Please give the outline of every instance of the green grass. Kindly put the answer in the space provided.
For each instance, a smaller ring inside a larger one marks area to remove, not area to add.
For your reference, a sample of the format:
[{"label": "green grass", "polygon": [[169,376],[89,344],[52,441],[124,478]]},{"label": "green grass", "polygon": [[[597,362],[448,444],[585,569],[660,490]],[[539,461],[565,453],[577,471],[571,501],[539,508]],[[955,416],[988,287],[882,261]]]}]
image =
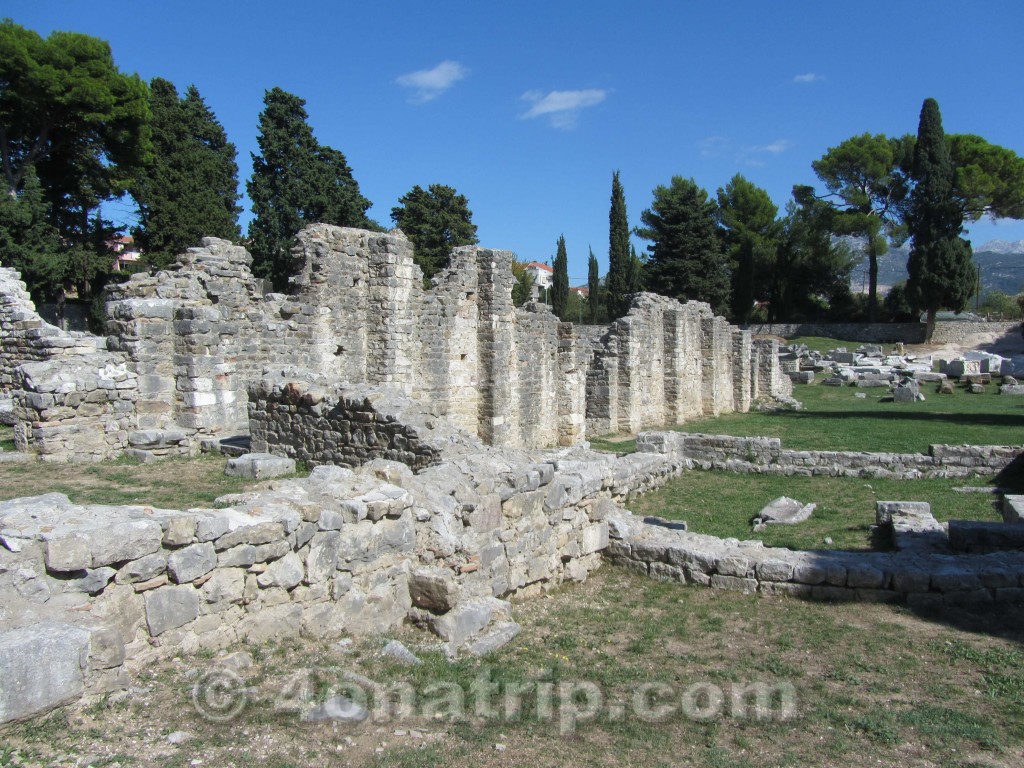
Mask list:
[{"label": "green grass", "polygon": [[0,450],[7,451],[14,451],[15,449],[14,435],[13,428],[8,426],[0,425]]},{"label": "green grass", "polygon": [[[452,765],[497,766],[773,766],[780,765],[1017,766],[1024,760],[1024,702],[1019,684],[1024,672],[1024,606],[994,606],[977,615],[951,609],[939,622],[893,605],[819,603],[744,595],[652,580],[606,565],[584,585],[569,585],[515,607],[523,632],[490,657],[449,662],[441,653],[425,649],[436,640],[408,626],[394,632],[424,660],[418,667],[404,667],[377,653],[387,638],[358,639],[354,654],[336,655],[328,642],[305,640],[265,649],[245,678],[253,699],[239,718],[229,723],[203,722],[192,707],[189,669],[206,670],[210,659],[182,656],[146,671],[141,682],[148,690],[126,708],[57,713],[40,725],[16,725],[4,737],[0,764],[74,764],[78,756],[124,755],[123,764],[146,766],[213,765],[361,765],[412,768]],[[420,696],[414,716],[358,725],[302,724],[296,711],[275,711],[274,705],[289,679],[319,669],[315,702],[330,692],[332,676],[352,671],[385,686],[409,684]],[[687,689],[716,686],[728,695],[740,685],[793,685],[796,706],[791,718],[740,716],[727,706],[705,721],[686,716],[679,706]],[[605,705],[593,719],[581,721],[573,732],[559,733],[560,718],[570,703],[559,686],[579,683],[595,685]],[[421,717],[434,686],[464,692],[465,717]],[[641,718],[634,707],[639,686],[646,684],[673,708],[664,718]],[[517,712],[505,709],[505,696],[518,686],[537,691],[537,684],[551,684],[551,718],[543,717],[538,695],[526,693]],[[489,713],[478,710],[474,683],[483,678],[494,684]],[[177,729],[195,735],[189,745],[170,752],[159,737]],[[621,706],[624,716],[612,715],[612,705]]]},{"label": "green grass", "polygon": [[[931,444],[1021,444],[1024,440],[1024,398],[1001,397],[991,385],[985,394],[972,395],[959,388],[954,395],[937,395],[932,385],[924,385],[925,402],[907,403],[881,402],[885,389],[824,386],[814,384],[795,386],[794,396],[803,403],[804,410],[739,413],[694,419],[673,428],[680,431],[743,436],[780,437],[784,448],[799,450],[840,450],[886,452],[925,453]],[[866,398],[856,398],[857,393],[865,394]]]},{"label": "green grass", "polygon": [[[655,491],[629,501],[628,506],[634,513],[687,521],[690,531],[726,538],[761,539],[768,546],[796,549],[831,549],[868,550],[876,547],[872,534],[875,517],[875,502],[879,500],[912,500],[929,502],[938,521],[958,519],[1001,521],[1001,515],[993,508],[994,495],[989,493],[960,493],[952,489],[965,485],[986,486],[991,479],[965,480],[942,479],[909,481],[884,479],[813,477],[789,477],[709,471],[692,471]],[[796,525],[770,525],[760,532],[754,533],[749,521],[768,503],[781,495],[818,505],[810,519]]]},{"label": "green grass", "polygon": [[204,454],[193,458],[170,458],[150,463],[141,463],[127,458],[91,464],[67,464],[57,465],[38,462],[32,463],[0,464],[0,499],[37,495],[52,492],[65,493],[74,503],[119,505],[142,504],[163,508],[182,509],[190,507],[210,506],[218,496],[240,492],[253,486],[253,482],[224,476],[225,456]]}]

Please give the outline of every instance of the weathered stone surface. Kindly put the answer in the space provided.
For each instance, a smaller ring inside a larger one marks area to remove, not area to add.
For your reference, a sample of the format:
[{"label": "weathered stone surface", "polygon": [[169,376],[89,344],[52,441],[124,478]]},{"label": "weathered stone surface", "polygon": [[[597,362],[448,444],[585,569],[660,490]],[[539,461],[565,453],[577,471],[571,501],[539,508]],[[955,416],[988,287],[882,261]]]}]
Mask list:
[{"label": "weathered stone surface", "polygon": [[366,708],[343,696],[335,696],[304,712],[301,718],[302,722],[312,722],[331,721],[349,723],[357,723],[362,722],[369,718],[370,713]]},{"label": "weathered stone surface", "polygon": [[90,634],[86,630],[64,624],[49,623],[17,628],[0,633],[0,668],[3,672],[3,683],[0,687],[0,724],[39,714],[76,699],[84,690],[86,669],[89,655]]},{"label": "weathered stone surface", "polygon": [[817,505],[813,504],[805,504],[789,497],[783,496],[772,501],[759,512],[755,521],[766,524],[795,524],[809,519]]},{"label": "weathered stone surface", "polygon": [[422,661],[403,644],[396,640],[391,640],[385,646],[381,652],[383,655],[394,659],[402,663],[411,666],[422,665]]},{"label": "weathered stone surface", "polygon": [[188,546],[182,549],[174,551],[167,557],[167,571],[174,582],[180,584],[193,581],[214,569],[218,564],[218,557],[213,544],[208,542]]},{"label": "weathered stone surface", "polygon": [[294,553],[290,552],[286,556],[271,563],[267,569],[257,577],[257,583],[262,587],[281,587],[285,589],[290,589],[296,586],[304,579],[304,568],[302,560]]},{"label": "weathered stone surface", "polygon": [[295,460],[266,453],[252,453],[241,456],[228,459],[225,469],[225,475],[255,480],[260,480],[295,474]]},{"label": "weathered stone surface", "polygon": [[198,617],[200,603],[199,592],[193,587],[189,585],[172,586],[168,585],[146,592],[145,603],[146,619],[150,634],[155,637],[167,631],[185,625]]},{"label": "weathered stone surface", "polygon": [[507,602],[492,598],[475,598],[462,602],[446,614],[431,619],[431,629],[455,648],[462,647],[471,639],[479,635],[491,622],[507,622],[511,620],[511,607]]},{"label": "weathered stone surface", "polygon": [[409,580],[409,590],[413,605],[429,610],[443,613],[453,609],[458,599],[460,591],[452,572],[448,569],[428,568],[420,568],[411,572]]}]

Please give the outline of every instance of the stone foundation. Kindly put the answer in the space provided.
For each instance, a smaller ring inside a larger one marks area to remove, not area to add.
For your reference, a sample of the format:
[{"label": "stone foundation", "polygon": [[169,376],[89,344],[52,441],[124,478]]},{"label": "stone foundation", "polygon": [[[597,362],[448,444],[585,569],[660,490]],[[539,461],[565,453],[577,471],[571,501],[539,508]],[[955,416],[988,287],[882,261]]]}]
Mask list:
[{"label": "stone foundation", "polygon": [[930,445],[928,455],[842,451],[800,451],[783,449],[779,439],[762,437],[739,437],[679,432],[650,432],[640,434],[637,439],[637,451],[665,455],[692,468],[776,475],[872,477],[887,477],[904,479],[966,477],[977,475],[997,474],[1024,454],[1024,446]]}]

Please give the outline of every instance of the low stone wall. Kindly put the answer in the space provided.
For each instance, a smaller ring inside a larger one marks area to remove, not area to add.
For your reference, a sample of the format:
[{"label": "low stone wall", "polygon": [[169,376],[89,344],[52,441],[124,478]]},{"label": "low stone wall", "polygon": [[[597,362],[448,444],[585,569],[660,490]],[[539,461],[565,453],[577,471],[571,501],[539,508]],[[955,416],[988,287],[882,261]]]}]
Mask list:
[{"label": "low stone wall", "polygon": [[615,517],[610,520],[610,542],[607,554],[611,560],[656,578],[738,591],[833,601],[906,602],[913,607],[974,606],[1024,602],[1024,552],[1002,552],[965,556],[917,551],[889,552],[796,551],[764,547],[763,542],[728,540],[651,525],[632,517]]},{"label": "low stone wall", "polygon": [[776,336],[788,339],[800,336],[816,336],[841,339],[866,343],[920,343],[924,342],[925,326],[921,323],[778,323],[774,324],[753,324],[747,327],[752,335],[759,336],[763,335]]},{"label": "low stone wall", "polygon": [[[869,343],[894,343],[899,342],[918,344],[924,341],[925,325],[920,323],[778,323],[774,324],[755,324],[748,327],[750,334],[778,336],[789,339],[799,336],[817,336]],[[1002,335],[1020,332],[1021,321],[970,322],[962,321],[937,321],[933,331],[932,344],[963,343],[973,335],[994,333]]]},{"label": "low stone wall", "polygon": [[955,321],[937,322],[933,332],[932,343],[941,344],[949,343],[954,344],[967,342],[970,337],[982,334],[996,334],[1003,336],[1013,334],[1020,335],[1022,325],[1020,321],[963,322]]},{"label": "low stone wall", "polygon": [[[0,502],[0,660],[6,675],[0,694],[0,722],[27,717],[87,693],[127,686],[125,673],[161,653],[221,649],[239,642],[259,643],[299,636],[323,638],[384,632],[410,617],[433,622],[456,612],[473,601],[534,594],[567,580],[581,580],[600,563],[600,553],[608,545],[608,515],[622,511],[613,498],[660,484],[680,469],[664,456],[638,455],[623,459],[579,449],[539,455],[478,448],[415,475],[403,464],[377,460],[357,470],[320,466],[307,479],[275,480],[272,490],[222,497],[223,509],[166,510],[149,507],[80,506],[57,494]],[[42,668],[23,659],[71,661]]]},{"label": "low stone wall", "polygon": [[740,437],[677,432],[649,432],[640,434],[637,439],[637,451],[660,454],[703,470],[724,470],[745,473],[780,475],[871,477],[888,477],[904,479],[963,477],[998,473],[1024,453],[1024,445],[1012,446],[930,445],[928,454],[911,454],[838,451],[800,451],[783,449],[779,439],[762,437]]}]

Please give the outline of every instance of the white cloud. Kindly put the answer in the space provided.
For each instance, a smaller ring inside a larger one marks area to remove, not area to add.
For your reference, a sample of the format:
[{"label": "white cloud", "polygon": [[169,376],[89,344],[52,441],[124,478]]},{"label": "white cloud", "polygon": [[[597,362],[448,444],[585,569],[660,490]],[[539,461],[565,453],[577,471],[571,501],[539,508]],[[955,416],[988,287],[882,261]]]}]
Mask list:
[{"label": "white cloud", "polygon": [[554,127],[566,129],[574,127],[580,110],[599,104],[607,97],[607,91],[600,89],[587,89],[571,91],[552,91],[546,94],[539,91],[528,91],[520,98],[533,104],[528,111],[520,115],[520,119],[531,119],[543,116],[549,116]]},{"label": "white cloud", "polygon": [[786,139],[780,139],[765,145],[753,146],[749,148],[749,151],[757,153],[761,153],[780,154],[786,151],[791,146],[791,142]]},{"label": "white cloud", "polygon": [[446,60],[431,69],[412,72],[399,76],[396,81],[400,86],[412,89],[413,93],[408,100],[414,104],[423,104],[436,98],[449,89],[457,82],[467,76],[468,70],[457,62]]},{"label": "white cloud", "polygon": [[731,145],[729,138],[721,136],[711,136],[704,139],[698,144],[701,156],[708,157],[718,157],[728,150]]},{"label": "white cloud", "polygon": [[797,75],[793,79],[793,83],[810,83],[822,81],[826,80],[825,76],[817,73],[811,72]]}]

